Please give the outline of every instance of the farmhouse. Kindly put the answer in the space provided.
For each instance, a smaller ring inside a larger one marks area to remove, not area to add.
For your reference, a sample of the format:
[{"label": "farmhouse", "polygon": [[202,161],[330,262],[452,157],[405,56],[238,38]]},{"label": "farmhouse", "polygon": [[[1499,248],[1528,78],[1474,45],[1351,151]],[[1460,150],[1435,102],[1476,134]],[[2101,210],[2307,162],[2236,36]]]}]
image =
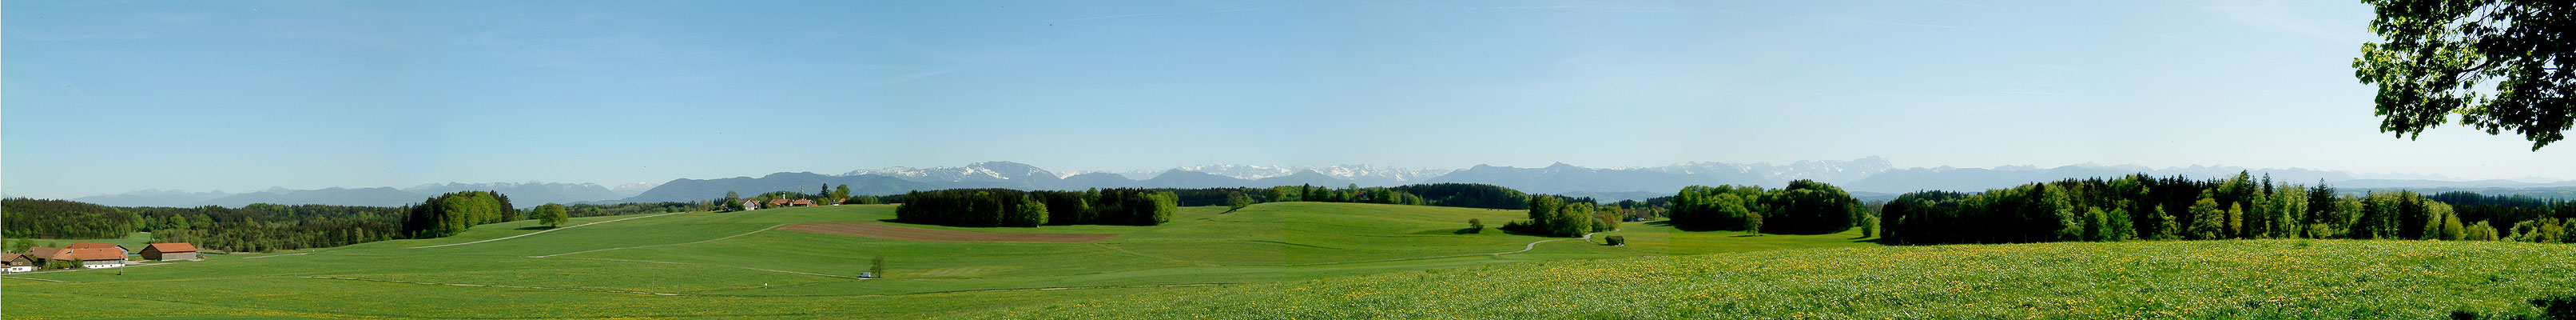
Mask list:
[{"label": "farmhouse", "polygon": [[761,206],[757,200],[753,200],[745,199],[746,200],[741,200],[741,204],[744,210],[756,210]]},{"label": "farmhouse", "polygon": [[198,250],[188,243],[156,243],[145,246],[139,253],[144,259],[151,260],[196,260]]},{"label": "farmhouse", "polygon": [[55,260],[77,261],[85,268],[106,268],[121,267],[125,265],[125,254],[122,248],[110,245],[106,248],[93,247],[91,248],[61,248],[39,247],[31,248],[26,254],[39,264]]},{"label": "farmhouse", "polygon": [[31,258],[24,255],[11,253],[0,253],[0,266],[5,266],[5,272],[12,273],[34,271],[37,266],[36,262]]},{"label": "farmhouse", "polygon": [[794,200],[789,204],[792,206],[815,206],[815,204],[812,200],[798,199],[799,200]]},{"label": "farmhouse", "polygon": [[119,245],[106,243],[88,242],[74,242],[67,248],[74,249],[111,249],[120,256],[131,254],[130,250]]},{"label": "farmhouse", "polygon": [[772,199],[767,201],[767,207],[782,207],[786,206],[791,203],[789,199]]}]

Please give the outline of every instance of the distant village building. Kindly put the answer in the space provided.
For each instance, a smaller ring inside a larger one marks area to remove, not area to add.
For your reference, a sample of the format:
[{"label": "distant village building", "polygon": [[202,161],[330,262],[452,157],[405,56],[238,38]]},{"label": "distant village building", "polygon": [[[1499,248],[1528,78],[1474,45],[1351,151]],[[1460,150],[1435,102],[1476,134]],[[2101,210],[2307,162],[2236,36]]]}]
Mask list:
[{"label": "distant village building", "polygon": [[0,266],[5,266],[5,272],[11,273],[26,272],[30,272],[36,270],[37,264],[33,259],[25,255],[10,253],[0,253]]},{"label": "distant village building", "polygon": [[799,199],[797,200],[793,200],[790,204],[790,206],[815,206],[815,202],[811,200]]},{"label": "distant village building", "polygon": [[145,260],[196,260],[198,250],[188,243],[156,243],[145,246],[139,253]]},{"label": "distant village building", "polygon": [[761,204],[756,200],[752,200],[746,199],[741,201],[741,206],[746,210],[755,210],[759,208]]},{"label": "distant village building", "polygon": [[121,256],[131,254],[130,250],[119,245],[106,243],[90,242],[74,242],[67,248],[74,249],[111,249]]},{"label": "distant village building", "polygon": [[39,265],[56,260],[76,261],[84,268],[111,268],[124,266],[126,255],[122,247],[111,245],[105,247],[91,246],[87,248],[62,248],[40,247],[31,248],[25,255],[33,258],[35,263]]},{"label": "distant village building", "polygon": [[773,208],[778,207],[782,207],[786,206],[792,202],[788,199],[772,199],[767,202],[768,206]]}]

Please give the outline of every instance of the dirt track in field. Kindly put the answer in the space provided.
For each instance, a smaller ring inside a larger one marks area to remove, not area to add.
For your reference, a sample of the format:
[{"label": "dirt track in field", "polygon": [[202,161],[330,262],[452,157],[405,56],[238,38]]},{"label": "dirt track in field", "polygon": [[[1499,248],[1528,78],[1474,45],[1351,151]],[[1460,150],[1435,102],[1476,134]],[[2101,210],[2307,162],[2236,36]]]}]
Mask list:
[{"label": "dirt track in field", "polygon": [[1069,234],[981,232],[928,229],[897,226],[874,223],[803,223],[781,227],[776,230],[793,231],[883,239],[913,241],[950,242],[1031,242],[1054,243],[1089,243],[1117,236],[1117,234]]}]

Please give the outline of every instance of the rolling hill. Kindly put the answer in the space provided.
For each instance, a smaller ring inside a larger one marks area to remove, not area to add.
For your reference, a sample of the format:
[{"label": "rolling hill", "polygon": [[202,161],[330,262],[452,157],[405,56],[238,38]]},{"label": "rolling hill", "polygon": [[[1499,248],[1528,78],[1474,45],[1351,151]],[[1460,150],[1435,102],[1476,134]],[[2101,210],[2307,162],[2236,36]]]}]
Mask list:
[{"label": "rolling hill", "polygon": [[2499,242],[2321,240],[2243,240],[2225,241],[1967,245],[1771,251],[1692,256],[1668,256],[1487,266],[1261,284],[1191,291],[1168,291],[956,315],[950,318],[1095,319],[1295,318],[1299,319],[1442,318],[1487,319],[1625,319],[1796,318],[2079,319],[2157,318],[2346,319],[2541,319],[2576,315],[2576,252],[2570,245]]},{"label": "rolling hill", "polygon": [[[2576,281],[2576,252],[2563,244],[2411,241],[2273,240],[1881,247],[1856,234],[1746,236],[1738,232],[1684,232],[1658,222],[1632,223],[1600,236],[1624,236],[1627,246],[1601,246],[1594,240],[1460,232],[1464,220],[1509,221],[1526,215],[1519,211],[1367,204],[1264,203],[1229,212],[1222,207],[1189,207],[1163,226],[1051,226],[1039,228],[962,228],[891,223],[893,205],[859,205],[575,218],[572,227],[546,230],[526,221],[482,225],[448,238],[383,241],[328,249],[212,256],[208,260],[116,269],[9,275],[0,296],[14,305],[49,305],[41,314],[10,309],[10,319],[74,319],[108,317],[259,317],[273,319],[440,318],[817,319],[880,318],[1362,318],[1437,315],[1462,318],[1795,318],[1799,317],[2066,318],[2140,317],[2424,318],[2452,311],[2505,316],[2532,314],[2528,299],[2567,293]],[[817,225],[912,232],[910,240],[883,239]],[[882,279],[856,278],[876,256],[887,261]],[[1071,242],[954,242],[1022,238],[1014,235]],[[982,240],[932,240],[942,234],[970,234]]]},{"label": "rolling hill", "polygon": [[[448,238],[384,241],[335,248],[262,254],[213,255],[209,260],[119,269],[10,275],[0,296],[13,305],[59,305],[42,313],[10,313],[8,318],[53,319],[116,317],[264,316],[273,318],[560,317],[673,318],[899,318],[1151,292],[1493,264],[1792,247],[1872,245],[1843,235],[1756,237],[1635,235],[1642,245],[1625,248],[1601,246],[1578,240],[1489,232],[1459,235],[1466,219],[1504,221],[1525,215],[1520,211],[1338,203],[1268,203],[1227,213],[1224,207],[1189,207],[1166,226],[1052,226],[1040,228],[960,228],[890,223],[893,205],[861,205],[575,218],[570,228],[542,229],[527,221],[483,225]],[[907,228],[997,234],[1026,233],[1115,234],[1103,241],[1084,243],[957,242],[905,241],[779,229],[803,223],[877,224]],[[887,260],[886,280],[852,279],[880,254]]]}]

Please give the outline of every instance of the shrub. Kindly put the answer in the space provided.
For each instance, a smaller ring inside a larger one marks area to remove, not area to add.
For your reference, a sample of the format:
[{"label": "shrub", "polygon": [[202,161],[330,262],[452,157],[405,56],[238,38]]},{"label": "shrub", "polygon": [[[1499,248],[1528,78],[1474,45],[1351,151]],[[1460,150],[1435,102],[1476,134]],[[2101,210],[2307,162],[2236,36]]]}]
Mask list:
[{"label": "shrub", "polygon": [[1480,219],[1470,219],[1468,221],[1469,227],[1465,231],[1465,233],[1481,233],[1485,226]]},{"label": "shrub", "polygon": [[1614,246],[1624,246],[1625,242],[1624,240],[1624,236],[1617,236],[1609,236],[1605,238],[1605,245]]}]

